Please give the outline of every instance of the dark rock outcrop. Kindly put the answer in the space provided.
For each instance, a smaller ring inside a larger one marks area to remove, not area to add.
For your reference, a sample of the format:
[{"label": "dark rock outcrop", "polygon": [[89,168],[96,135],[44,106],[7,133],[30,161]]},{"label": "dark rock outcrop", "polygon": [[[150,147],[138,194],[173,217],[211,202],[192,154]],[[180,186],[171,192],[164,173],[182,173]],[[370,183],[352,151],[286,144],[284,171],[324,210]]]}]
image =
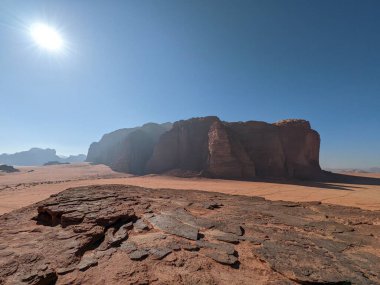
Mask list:
[{"label": "dark rock outcrop", "polygon": [[14,166],[4,165],[0,165],[0,172],[11,173],[15,172],[19,172],[20,170],[13,167]]},{"label": "dark rock outcrop", "polygon": [[166,173],[186,176],[191,175],[199,175],[216,178],[241,179],[250,179],[256,177],[271,177],[308,179],[318,177],[321,173],[319,162],[319,151],[320,141],[319,134],[311,128],[309,122],[304,120],[285,120],[272,124],[254,121],[242,122],[223,122],[218,117],[210,116],[211,117],[196,118],[175,122],[172,128],[166,128],[161,125],[149,124],[139,128],[120,130],[104,136],[100,142],[91,145],[87,160],[91,162],[102,163],[110,166],[116,170],[135,174]]},{"label": "dark rock outcrop", "polygon": [[55,165],[70,164],[69,162],[65,162],[53,161],[49,161],[49,162],[42,164],[45,166]]},{"label": "dark rock outcrop", "polygon": [[162,134],[171,128],[171,124],[169,123],[162,124],[148,123],[141,127],[121,129],[108,134],[104,135],[100,141],[92,143],[89,149],[86,161],[96,163],[108,165],[113,169],[117,171],[126,172],[134,174],[143,174],[146,163],[152,154],[154,146],[157,141]]},{"label": "dark rock outcrop", "polygon": [[[36,204],[0,216],[0,284],[185,284],[380,284],[379,268],[380,260],[380,211],[367,211],[355,208],[317,203],[271,201],[260,198],[189,190],[151,189],[121,185],[102,185],[69,189]],[[213,201],[222,207],[211,209],[203,205],[205,201]]]}]

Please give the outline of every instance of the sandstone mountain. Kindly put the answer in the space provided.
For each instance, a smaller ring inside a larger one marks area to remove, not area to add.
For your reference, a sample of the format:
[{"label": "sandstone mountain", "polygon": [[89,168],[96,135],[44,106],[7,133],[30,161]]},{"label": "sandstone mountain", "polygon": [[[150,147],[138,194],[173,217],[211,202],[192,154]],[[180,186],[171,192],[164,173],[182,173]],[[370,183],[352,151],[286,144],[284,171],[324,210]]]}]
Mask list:
[{"label": "sandstone mountain", "polygon": [[[92,144],[89,151],[87,160],[92,162],[103,163],[110,166],[116,170],[137,174],[162,173],[190,174],[216,178],[243,179],[250,179],[256,177],[278,177],[308,179],[320,176],[319,155],[320,137],[316,131],[311,129],[309,122],[304,120],[284,120],[273,124],[255,121],[241,122],[224,122],[214,115],[209,117],[197,118],[175,122],[170,130],[152,133],[144,131],[144,127],[125,130],[131,130],[122,139],[119,131],[104,136],[100,142]],[[114,142],[110,143],[112,136],[116,136]]]},{"label": "sandstone mountain", "polygon": [[155,145],[161,135],[172,127],[172,123],[156,124],[151,122],[140,127],[120,129],[104,135],[100,141],[92,143],[89,149],[86,161],[96,163],[108,165],[114,170],[136,174],[144,174],[146,163],[151,156]]},{"label": "sandstone mountain", "polygon": [[47,148],[47,149],[36,148],[32,148],[27,151],[23,151],[12,154],[0,154],[0,163],[12,165],[27,166],[42,165],[48,162],[52,161],[56,161],[64,163],[79,162],[83,162],[86,158],[86,156],[82,154],[76,155],[72,155],[66,158],[65,157],[61,157],[56,154],[56,150]]}]

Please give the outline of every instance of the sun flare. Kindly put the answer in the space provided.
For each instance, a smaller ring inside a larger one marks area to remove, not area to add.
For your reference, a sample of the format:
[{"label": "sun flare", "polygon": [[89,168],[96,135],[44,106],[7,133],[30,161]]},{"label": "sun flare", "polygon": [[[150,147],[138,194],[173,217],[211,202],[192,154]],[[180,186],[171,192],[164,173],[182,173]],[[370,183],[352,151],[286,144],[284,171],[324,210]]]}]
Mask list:
[{"label": "sun flare", "polygon": [[38,47],[51,51],[57,52],[62,50],[64,46],[64,41],[61,35],[58,30],[55,29],[55,28],[45,24],[39,23],[35,23],[37,24],[33,24],[30,28],[30,33],[33,40]]}]

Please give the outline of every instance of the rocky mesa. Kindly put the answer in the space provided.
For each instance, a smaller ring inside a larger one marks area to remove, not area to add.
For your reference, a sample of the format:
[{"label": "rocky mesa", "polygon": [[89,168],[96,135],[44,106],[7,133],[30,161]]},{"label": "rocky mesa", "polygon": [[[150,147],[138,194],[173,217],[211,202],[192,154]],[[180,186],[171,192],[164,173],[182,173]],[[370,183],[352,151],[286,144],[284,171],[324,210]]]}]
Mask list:
[{"label": "rocky mesa", "polygon": [[120,130],[104,136],[100,142],[91,144],[86,161],[105,164],[116,170],[134,174],[171,173],[182,175],[198,175],[215,178],[239,179],[264,178],[268,177],[310,179],[318,177],[321,173],[319,162],[320,135],[312,129],[308,121],[296,119],[280,121],[272,124],[258,121],[238,122],[225,122],[214,116],[177,121],[173,124],[148,124],[138,128]]}]

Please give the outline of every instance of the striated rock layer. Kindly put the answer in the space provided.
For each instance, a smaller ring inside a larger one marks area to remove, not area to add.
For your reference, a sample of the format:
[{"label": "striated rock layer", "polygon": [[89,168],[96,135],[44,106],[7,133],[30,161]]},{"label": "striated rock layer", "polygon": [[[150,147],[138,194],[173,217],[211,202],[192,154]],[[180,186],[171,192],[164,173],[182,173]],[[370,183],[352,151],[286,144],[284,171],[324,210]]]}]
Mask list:
[{"label": "striated rock layer", "polygon": [[123,185],[104,185],[69,189],[46,200],[19,210],[0,216],[0,284],[220,284],[380,284],[379,268],[380,260],[380,213],[367,211],[356,208],[328,205],[315,202],[301,203],[270,201],[256,197],[247,197],[189,190],[185,191],[165,189],[155,190]]},{"label": "striated rock layer", "polygon": [[154,125],[156,132],[146,131],[144,127],[133,131],[118,141],[117,145],[106,142],[116,134],[110,134],[104,137],[101,142],[91,145],[88,155],[88,161],[107,164],[116,170],[137,174],[164,173],[199,175],[217,178],[242,179],[250,179],[256,177],[272,177],[309,179],[318,177],[321,173],[319,162],[319,154],[320,138],[318,133],[311,129],[309,122],[304,120],[285,120],[272,124],[254,121],[229,123],[221,121],[218,117],[210,116],[211,117],[196,118],[175,122],[171,128],[166,129],[160,125]]}]

